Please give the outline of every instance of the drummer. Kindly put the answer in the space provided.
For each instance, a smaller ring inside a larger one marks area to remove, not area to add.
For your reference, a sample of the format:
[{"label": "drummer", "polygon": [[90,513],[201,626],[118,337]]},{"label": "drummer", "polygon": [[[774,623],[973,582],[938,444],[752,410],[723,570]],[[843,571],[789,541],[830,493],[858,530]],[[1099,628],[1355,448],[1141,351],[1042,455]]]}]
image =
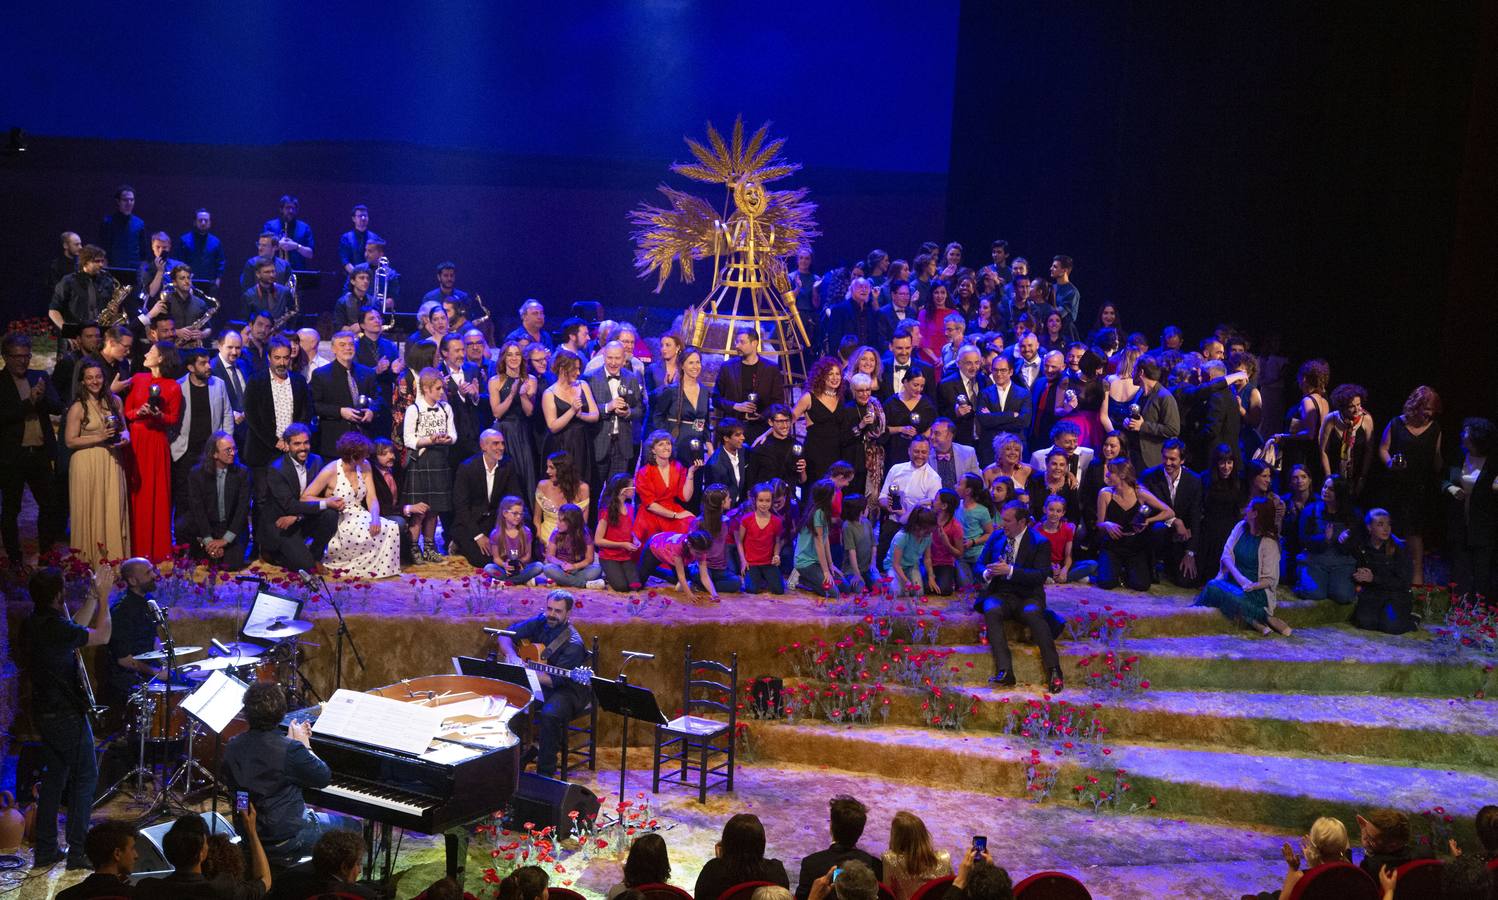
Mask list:
[{"label": "drummer", "polygon": [[119,709],[140,686],[157,675],[157,669],[135,656],[154,650],[156,645],[157,627],[146,601],[156,586],[159,574],[154,564],[145,558],[137,557],[122,562],[120,571],[127,588],[111,606],[111,615],[114,621],[113,632],[108,644],[108,656],[102,685],[108,699],[100,698],[113,708]]}]

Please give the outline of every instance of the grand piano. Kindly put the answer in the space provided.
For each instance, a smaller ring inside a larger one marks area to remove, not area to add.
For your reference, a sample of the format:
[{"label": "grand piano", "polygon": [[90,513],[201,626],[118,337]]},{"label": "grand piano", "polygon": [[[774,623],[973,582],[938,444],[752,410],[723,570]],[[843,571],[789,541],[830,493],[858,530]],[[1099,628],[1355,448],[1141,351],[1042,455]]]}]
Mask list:
[{"label": "grand piano", "polygon": [[[386,850],[382,875],[388,880],[392,866],[390,832],[392,827],[445,837],[447,874],[462,883],[470,828],[506,806],[517,788],[523,748],[530,739],[532,693],[524,687],[486,677],[442,674],[407,679],[365,693],[411,705],[410,719],[441,720],[425,750],[393,749],[376,733],[368,741],[317,733],[325,705],[289,713],[282,725],[298,721],[313,721],[312,750],[332,768],[332,779],[328,787],[304,793],[308,804],[364,819],[369,853],[367,871],[373,876],[379,846]],[[402,716],[400,708],[391,706],[388,715]]]}]

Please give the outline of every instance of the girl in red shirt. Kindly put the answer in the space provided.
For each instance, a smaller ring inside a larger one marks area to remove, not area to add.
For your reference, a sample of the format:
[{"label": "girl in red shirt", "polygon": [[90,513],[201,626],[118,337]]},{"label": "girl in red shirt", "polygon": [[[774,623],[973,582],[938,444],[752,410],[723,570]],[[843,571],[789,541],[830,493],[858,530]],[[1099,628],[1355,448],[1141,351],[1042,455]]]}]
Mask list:
[{"label": "girl in red shirt", "polygon": [[594,541],[603,570],[603,576],[611,589],[620,592],[636,591],[642,586],[637,564],[642,544],[634,532],[636,518],[634,505],[635,491],[633,476],[627,473],[615,473],[605,486],[603,506],[596,528]]},{"label": "girl in red shirt", "polygon": [[773,512],[774,492],[770,483],[761,483],[754,486],[749,500],[750,510],[740,517],[734,533],[747,593],[769,593],[782,596],[786,591],[781,566],[780,548],[784,520]]}]

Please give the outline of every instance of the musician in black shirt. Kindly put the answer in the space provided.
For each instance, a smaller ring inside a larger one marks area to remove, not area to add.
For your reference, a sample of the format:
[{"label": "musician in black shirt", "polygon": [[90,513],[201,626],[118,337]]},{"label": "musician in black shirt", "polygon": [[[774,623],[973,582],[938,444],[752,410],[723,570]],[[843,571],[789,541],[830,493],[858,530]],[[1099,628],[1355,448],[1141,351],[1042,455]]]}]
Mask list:
[{"label": "musician in black shirt", "polygon": [[[516,638],[542,646],[542,662],[555,667],[574,669],[588,664],[589,652],[569,619],[576,599],[566,590],[554,589],[547,596],[544,612],[511,626]],[[545,695],[537,726],[540,747],[537,762],[537,774],[553,778],[559,765],[567,723],[586,709],[591,699],[591,692],[587,687],[569,679],[537,673]],[[499,653],[511,664],[522,664],[511,637],[501,635],[497,637]]]},{"label": "musician in black shirt", "polygon": [[150,594],[155,588],[159,574],[155,566],[146,558],[134,557],[121,564],[121,575],[126,583],[126,589],[110,608],[113,625],[111,636],[107,642],[107,660],[101,667],[103,700],[111,707],[122,710],[131,696],[142,684],[155,676],[156,669],[134,656],[156,649],[157,625],[147,602]]},{"label": "musician in black shirt", "polygon": [[116,287],[114,279],[104,268],[107,261],[103,250],[90,244],[79,252],[79,270],[68,274],[55,283],[48,313],[50,320],[61,329],[64,337],[74,337],[79,327],[85,323],[96,321],[111,299]]},{"label": "musician in black shirt", "polygon": [[111,636],[112,622],[107,604],[100,603],[97,594],[90,590],[76,618],[89,624],[85,627],[70,620],[64,605],[62,572],[55,567],[45,567],[32,574],[28,586],[35,610],[22,626],[21,641],[15,646],[28,650],[33,720],[41,739],[44,769],[36,809],[34,869],[47,869],[65,857],[58,841],[57,816],[64,788],[69,788],[67,830],[68,848],[66,856],[68,868],[88,868],[85,844],[97,775],[94,738],[88,718],[89,704],[80,674],[82,663],[75,651],[82,647],[104,645]]},{"label": "musician in black shirt", "polygon": [[283,689],[275,683],[261,682],[251,685],[244,695],[244,711],[250,730],[230,740],[225,747],[222,773],[232,791],[246,791],[257,810],[256,829],[272,865],[292,865],[310,853],[324,831],[353,827],[344,816],[310,811],[303,802],[303,788],[320,789],[331,783],[331,769],[310,748],[311,725],[306,722],[291,724],[284,735],[279,726],[287,711]]}]

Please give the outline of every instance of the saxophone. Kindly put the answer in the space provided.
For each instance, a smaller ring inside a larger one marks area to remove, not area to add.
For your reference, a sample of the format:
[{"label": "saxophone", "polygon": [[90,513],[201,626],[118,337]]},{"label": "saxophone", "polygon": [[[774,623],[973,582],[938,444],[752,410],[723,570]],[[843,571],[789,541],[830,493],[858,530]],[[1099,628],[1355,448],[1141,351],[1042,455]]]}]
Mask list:
[{"label": "saxophone", "polygon": [[288,309],[279,317],[273,321],[271,333],[275,334],[280,332],[287,323],[295,319],[299,314],[299,297],[296,274],[292,272],[288,277],[286,286],[290,294],[290,304]]},{"label": "saxophone", "polygon": [[123,303],[126,297],[132,291],[133,286],[129,284],[122,284],[117,286],[111,298],[97,316],[98,324],[105,329],[121,324],[127,316],[123,310]]},{"label": "saxophone", "polygon": [[482,300],[481,296],[476,292],[472,295],[475,302],[484,314],[469,324],[475,326],[481,326],[485,323],[491,320],[492,316],[489,310]]},{"label": "saxophone", "polygon": [[[220,304],[216,298],[207,295],[195,287],[191,289],[193,295],[203,300],[208,306],[207,311],[195,321],[188,326],[188,330],[202,331],[218,311]],[[179,346],[183,348],[199,348],[203,346],[202,337],[180,341]]]}]

